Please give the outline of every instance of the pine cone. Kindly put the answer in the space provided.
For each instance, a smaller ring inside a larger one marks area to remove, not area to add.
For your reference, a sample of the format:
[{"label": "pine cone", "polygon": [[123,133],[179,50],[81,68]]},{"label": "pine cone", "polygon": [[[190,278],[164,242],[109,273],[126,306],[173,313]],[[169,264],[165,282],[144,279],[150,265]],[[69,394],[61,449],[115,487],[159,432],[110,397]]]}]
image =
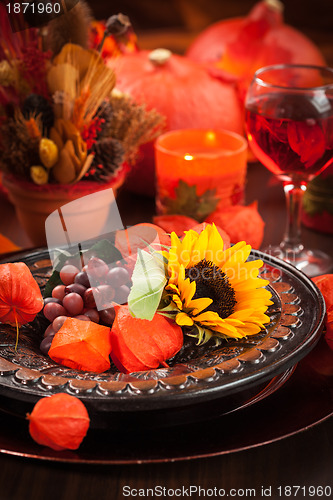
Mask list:
[{"label": "pine cone", "polygon": [[97,136],[97,140],[108,137],[110,136],[109,131],[109,130],[111,126],[114,114],[112,105],[107,101],[105,101],[99,108],[96,114],[100,119],[104,120],[104,121],[101,127],[101,131],[99,132]]},{"label": "pine cone", "polygon": [[124,161],[124,150],[122,145],[117,139],[107,138],[96,142],[93,149],[95,156],[92,165],[87,173],[86,179],[91,180],[104,182],[113,177]]},{"label": "pine cone", "polygon": [[42,120],[43,128],[45,129],[44,134],[47,135],[54,122],[54,115],[53,110],[48,101],[43,97],[39,95],[35,94],[31,94],[24,100],[22,112],[24,117],[28,119],[32,116],[40,115]]},{"label": "pine cone", "polygon": [[36,138],[34,139],[30,137],[25,126],[21,121],[10,117],[1,127],[1,136],[4,147],[0,148],[0,169],[26,179],[30,181],[30,166],[39,163],[39,157],[38,150],[39,140]]}]

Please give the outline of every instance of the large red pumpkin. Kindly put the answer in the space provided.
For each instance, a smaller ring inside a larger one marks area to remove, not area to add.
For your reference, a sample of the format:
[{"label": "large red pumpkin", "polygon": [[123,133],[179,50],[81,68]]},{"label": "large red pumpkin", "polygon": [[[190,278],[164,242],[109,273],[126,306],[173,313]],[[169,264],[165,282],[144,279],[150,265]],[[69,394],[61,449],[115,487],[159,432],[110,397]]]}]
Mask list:
[{"label": "large red pumpkin", "polygon": [[318,48],[304,35],[297,30],[285,24],[283,18],[283,4],[278,0],[264,0],[257,3],[246,17],[222,20],[210,26],[198,35],[188,49],[186,54],[191,60],[201,63],[212,63],[212,66],[234,77],[238,80],[242,98],[244,96],[248,85],[255,71],[259,68],[268,65],[282,63],[323,65],[325,62]]},{"label": "large red pumpkin", "polygon": [[[173,54],[163,49],[158,49],[152,52],[146,51],[125,55],[109,61],[117,75],[117,86],[121,91],[129,93],[137,102],[145,103],[148,109],[155,109],[166,118],[166,129],[171,130],[189,128],[210,128],[225,129],[240,133],[243,133],[243,122],[241,109],[237,92],[234,86],[214,78],[200,65],[182,56]],[[135,191],[150,194],[154,194],[154,157],[153,144],[149,143],[141,151],[144,159],[136,165],[131,184]]]}]

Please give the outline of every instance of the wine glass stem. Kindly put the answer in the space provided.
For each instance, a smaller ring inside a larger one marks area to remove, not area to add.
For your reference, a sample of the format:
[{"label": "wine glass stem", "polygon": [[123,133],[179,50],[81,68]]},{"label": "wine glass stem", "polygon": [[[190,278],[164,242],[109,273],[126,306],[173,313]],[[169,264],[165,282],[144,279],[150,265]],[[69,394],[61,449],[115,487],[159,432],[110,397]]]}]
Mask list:
[{"label": "wine glass stem", "polygon": [[301,252],[304,248],[301,241],[301,213],[302,201],[306,186],[303,184],[285,183],[284,184],[284,190],[286,199],[287,213],[287,222],[285,234],[280,246],[286,253],[290,253],[291,258]]}]

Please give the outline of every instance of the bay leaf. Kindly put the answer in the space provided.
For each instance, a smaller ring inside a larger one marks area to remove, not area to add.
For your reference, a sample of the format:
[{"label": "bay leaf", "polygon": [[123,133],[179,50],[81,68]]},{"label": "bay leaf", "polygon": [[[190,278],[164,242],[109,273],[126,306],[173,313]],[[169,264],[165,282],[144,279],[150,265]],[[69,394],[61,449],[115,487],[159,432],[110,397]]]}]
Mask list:
[{"label": "bay leaf", "polygon": [[159,305],[166,282],[165,269],[163,259],[161,255],[156,253],[151,254],[143,250],[138,249],[137,259],[132,277],[132,286],[128,300],[129,310],[134,317],[151,321]]}]

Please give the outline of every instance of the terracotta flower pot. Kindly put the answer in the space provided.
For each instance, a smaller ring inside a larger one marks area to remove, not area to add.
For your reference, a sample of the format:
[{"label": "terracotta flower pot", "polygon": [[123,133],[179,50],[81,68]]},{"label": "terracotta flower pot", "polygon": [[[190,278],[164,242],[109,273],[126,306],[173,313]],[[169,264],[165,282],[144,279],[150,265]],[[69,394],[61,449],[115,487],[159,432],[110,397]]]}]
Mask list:
[{"label": "terracotta flower pot", "polygon": [[[17,217],[22,227],[30,239],[33,245],[38,246],[45,246],[47,242],[46,240],[45,223],[46,219],[51,213],[72,201],[93,193],[107,189],[112,188],[115,196],[117,191],[124,181],[127,173],[127,166],[125,165],[120,171],[118,175],[108,183],[101,183],[86,181],[81,181],[74,185],[69,185],[49,184],[40,186],[27,182],[19,180],[13,176],[4,175],[2,180],[4,188],[7,190],[9,198],[15,207]],[[87,203],[86,210],[81,211],[80,216],[80,225],[84,219],[84,226],[89,227],[93,225],[96,231],[103,228],[108,216],[110,205],[105,202],[102,196],[100,202],[94,203],[94,207]],[[73,226],[75,226],[75,219],[73,219]]]}]

